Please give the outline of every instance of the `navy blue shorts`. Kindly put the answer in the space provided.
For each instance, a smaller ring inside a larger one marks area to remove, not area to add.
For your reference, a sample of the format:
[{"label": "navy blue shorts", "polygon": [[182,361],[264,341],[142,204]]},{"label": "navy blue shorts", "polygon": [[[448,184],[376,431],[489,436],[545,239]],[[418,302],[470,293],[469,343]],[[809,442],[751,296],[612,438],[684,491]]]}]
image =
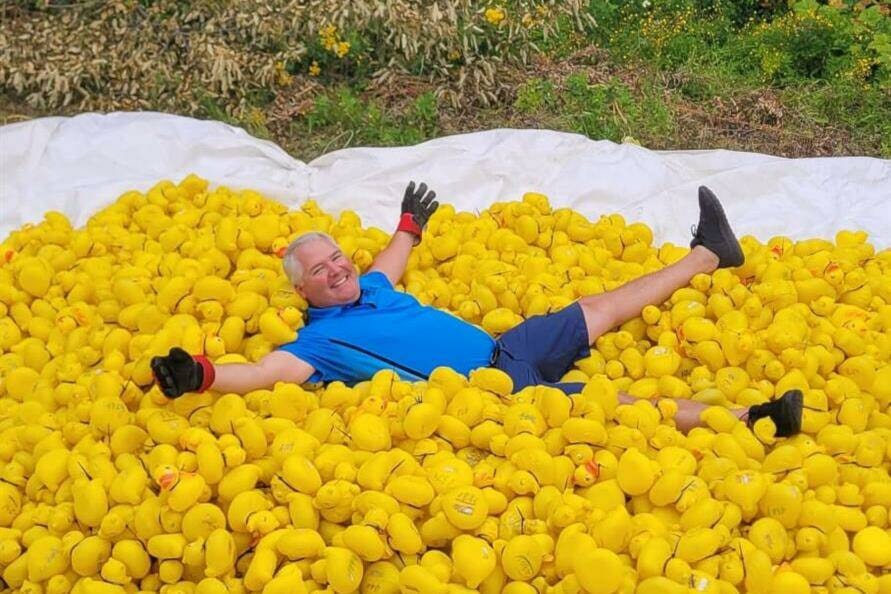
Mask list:
[{"label": "navy blue shorts", "polygon": [[558,388],[567,393],[579,393],[586,384],[571,382],[559,382],[560,378],[573,366],[574,362],[590,354],[587,329],[580,304],[575,302],[557,312],[532,317],[504,333],[497,339],[492,366],[505,372],[512,378],[516,392],[530,385],[546,385]]}]

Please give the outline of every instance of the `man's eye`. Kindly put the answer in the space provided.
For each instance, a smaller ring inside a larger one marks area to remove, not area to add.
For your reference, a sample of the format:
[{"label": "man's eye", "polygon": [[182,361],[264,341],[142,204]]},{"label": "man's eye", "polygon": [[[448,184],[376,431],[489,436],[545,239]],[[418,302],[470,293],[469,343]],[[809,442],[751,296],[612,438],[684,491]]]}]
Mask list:
[{"label": "man's eye", "polygon": [[333,257],[334,260],[338,260],[342,258],[342,254],[338,254],[340,253],[336,254]]}]

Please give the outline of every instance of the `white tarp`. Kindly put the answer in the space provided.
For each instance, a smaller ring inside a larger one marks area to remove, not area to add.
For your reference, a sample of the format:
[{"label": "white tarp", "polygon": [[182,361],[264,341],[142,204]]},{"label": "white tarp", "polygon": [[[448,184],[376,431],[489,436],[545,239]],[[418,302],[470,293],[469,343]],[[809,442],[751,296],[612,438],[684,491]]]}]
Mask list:
[{"label": "white tarp", "polygon": [[686,243],[697,216],[696,190],[699,185],[710,186],[722,200],[738,234],[752,234],[765,241],[775,235],[832,238],[839,229],[865,229],[878,249],[891,246],[891,161],[864,157],[792,159],[732,151],[652,151],[633,145],[591,140],[579,135],[540,130],[498,130],[446,137],[409,147],[346,149],[327,154],[305,165],[278,147],[225,124],[156,113],[115,113],[46,118],[0,127],[0,241],[26,222],[38,222],[47,210],[64,211],[76,226],[84,224],[90,215],[129,189],[146,190],[160,179],[178,180],[193,172],[216,184],[255,189],[292,206],[312,197],[331,213],[351,207],[369,224],[388,230],[395,226],[404,187],[409,180],[426,181],[442,202],[449,202],[459,210],[481,210],[493,202],[519,199],[526,190],[547,193],[553,206],[571,206],[594,220],[602,213],[620,212],[630,221],[643,221],[653,228],[657,242]]}]

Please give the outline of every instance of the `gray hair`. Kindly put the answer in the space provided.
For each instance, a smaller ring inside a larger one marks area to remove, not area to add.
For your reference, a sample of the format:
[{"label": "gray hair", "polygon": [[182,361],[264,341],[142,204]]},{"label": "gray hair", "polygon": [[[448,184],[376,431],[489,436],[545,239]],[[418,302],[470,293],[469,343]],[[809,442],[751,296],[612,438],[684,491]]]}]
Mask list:
[{"label": "gray hair", "polygon": [[302,265],[297,256],[297,251],[299,247],[310,242],[322,240],[327,241],[336,247],[337,244],[333,237],[326,233],[317,231],[311,231],[301,235],[291,242],[287,248],[283,257],[283,267],[286,275],[293,286],[298,286],[302,284],[302,279],[304,271]]}]

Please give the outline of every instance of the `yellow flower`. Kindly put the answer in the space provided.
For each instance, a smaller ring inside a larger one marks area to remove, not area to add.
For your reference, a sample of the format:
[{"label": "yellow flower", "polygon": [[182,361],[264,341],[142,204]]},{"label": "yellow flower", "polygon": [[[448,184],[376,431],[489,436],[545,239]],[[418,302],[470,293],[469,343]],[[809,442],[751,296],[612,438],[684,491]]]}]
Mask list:
[{"label": "yellow flower", "polygon": [[277,84],[281,86],[287,86],[292,82],[293,78],[287,70],[286,70],[284,62],[279,61],[275,63],[276,80]]},{"label": "yellow flower", "polygon": [[309,67],[308,71],[309,75],[314,77],[320,75],[321,69],[317,61],[314,60]]},{"label": "yellow flower", "polygon": [[334,25],[327,25],[321,29],[319,35],[324,48],[329,51],[335,51],[334,49],[338,42],[336,33],[338,32]]},{"label": "yellow flower", "polygon": [[265,125],[267,120],[266,115],[263,111],[257,108],[251,108],[248,113],[246,118],[248,123],[255,126],[261,126]]},{"label": "yellow flower", "polygon": [[506,14],[503,8],[499,7],[487,8],[484,14],[486,19],[490,24],[498,26],[506,17]]},{"label": "yellow flower", "polygon": [[334,50],[333,50],[337,57],[340,58],[344,57],[350,50],[350,42],[342,41],[337,43]]}]

